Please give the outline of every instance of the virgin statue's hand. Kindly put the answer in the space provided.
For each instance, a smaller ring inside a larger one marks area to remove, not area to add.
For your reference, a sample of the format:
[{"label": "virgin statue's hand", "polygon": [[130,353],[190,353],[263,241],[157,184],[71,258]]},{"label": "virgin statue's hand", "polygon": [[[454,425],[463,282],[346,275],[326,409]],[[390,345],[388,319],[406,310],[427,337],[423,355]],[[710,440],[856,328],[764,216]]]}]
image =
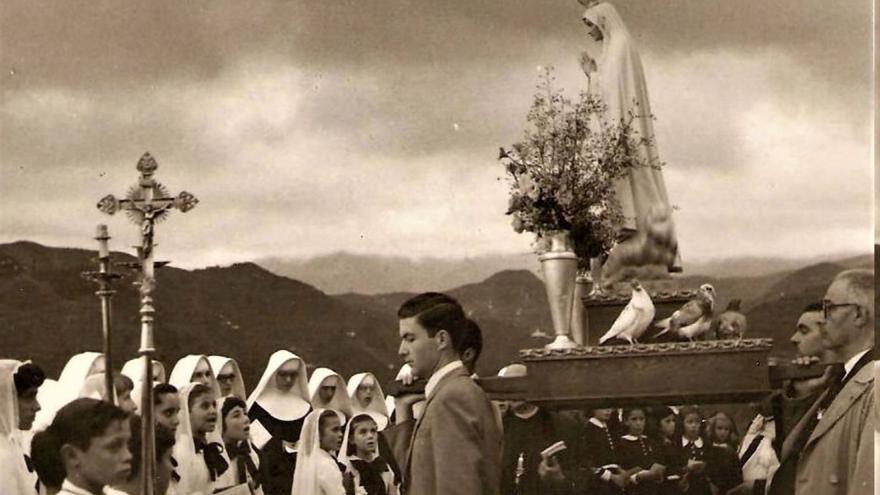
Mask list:
[{"label": "virgin statue's hand", "polygon": [[582,69],[584,73],[588,75],[597,71],[597,65],[594,59],[590,56],[588,52],[585,51],[581,53],[580,60],[580,64]]}]

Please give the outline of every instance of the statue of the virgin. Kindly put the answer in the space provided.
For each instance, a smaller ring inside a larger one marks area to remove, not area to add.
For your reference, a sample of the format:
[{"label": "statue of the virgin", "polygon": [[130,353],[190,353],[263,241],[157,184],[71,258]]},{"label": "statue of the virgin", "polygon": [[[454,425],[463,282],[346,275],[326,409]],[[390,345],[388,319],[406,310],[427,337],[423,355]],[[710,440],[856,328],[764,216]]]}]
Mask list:
[{"label": "statue of the virgin", "polygon": [[672,218],[672,213],[660,164],[653,128],[652,116],[642,64],[628,31],[617,11],[611,3],[579,0],[587,8],[582,17],[589,34],[600,48],[596,56],[584,53],[581,58],[581,64],[590,82],[590,91],[599,93],[607,107],[605,122],[614,125],[634,114],[631,126],[636,138],[644,138],[639,150],[644,162],[654,166],[637,166],[615,184],[615,195],[621,207],[624,220],[620,234],[621,241],[607,256],[607,261],[597,257],[591,261],[591,272],[595,291],[604,285],[620,279],[623,266],[664,266],[667,272],[681,272],[681,265]]}]

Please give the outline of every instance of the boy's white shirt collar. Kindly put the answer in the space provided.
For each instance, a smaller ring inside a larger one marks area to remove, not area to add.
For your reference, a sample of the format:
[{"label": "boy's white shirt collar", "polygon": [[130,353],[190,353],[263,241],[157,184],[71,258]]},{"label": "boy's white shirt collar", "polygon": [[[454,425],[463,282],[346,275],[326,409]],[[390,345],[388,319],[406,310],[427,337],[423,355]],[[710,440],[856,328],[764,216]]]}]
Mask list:
[{"label": "boy's white shirt collar", "polygon": [[77,495],[95,495],[95,494],[76,485],[68,479],[65,479],[62,484],[61,491],[63,493],[67,493]]},{"label": "boy's white shirt collar", "polygon": [[431,375],[425,387],[425,396],[430,397],[440,380],[453,371],[464,366],[460,360],[455,360],[442,367]]},{"label": "boy's white shirt collar", "polygon": [[590,417],[592,418],[589,418],[589,422],[603,429],[607,429],[607,424],[598,419],[594,417]]},{"label": "boy's white shirt collar", "polygon": [[[692,442],[696,447],[701,448],[703,447],[703,438],[699,438]],[[691,442],[684,437],[682,437],[682,447],[686,446]]]},{"label": "boy's white shirt collar", "polygon": [[623,439],[634,441],[647,438],[645,435],[641,435],[637,436],[629,434],[622,436]]}]

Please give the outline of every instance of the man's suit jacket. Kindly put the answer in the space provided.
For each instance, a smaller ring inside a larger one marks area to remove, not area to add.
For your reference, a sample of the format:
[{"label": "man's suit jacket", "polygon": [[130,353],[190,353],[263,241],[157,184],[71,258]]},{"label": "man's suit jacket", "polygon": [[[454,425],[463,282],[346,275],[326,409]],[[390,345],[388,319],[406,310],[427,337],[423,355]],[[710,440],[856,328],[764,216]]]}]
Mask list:
[{"label": "man's suit jacket", "polygon": [[463,368],[457,368],[441,379],[427,399],[424,412],[415,425],[409,452],[409,460],[406,464],[405,493],[412,495],[498,495],[501,472],[502,436],[496,421],[494,409],[483,391],[467,374]]},{"label": "man's suit jacket", "polygon": [[[873,391],[874,377],[874,363],[869,363],[858,371],[846,384],[825,411],[800,453],[794,483],[795,493],[799,495],[821,494],[826,495],[859,495],[873,492],[873,473],[874,455],[873,434],[876,424],[876,408]],[[810,418],[817,414],[819,405],[823,401],[821,396],[804,415],[785,440],[780,461],[784,464],[790,462],[795,454],[793,448],[805,434]],[[781,493],[777,484],[784,481],[774,476],[771,493]],[[826,390],[822,396],[830,392]]]}]

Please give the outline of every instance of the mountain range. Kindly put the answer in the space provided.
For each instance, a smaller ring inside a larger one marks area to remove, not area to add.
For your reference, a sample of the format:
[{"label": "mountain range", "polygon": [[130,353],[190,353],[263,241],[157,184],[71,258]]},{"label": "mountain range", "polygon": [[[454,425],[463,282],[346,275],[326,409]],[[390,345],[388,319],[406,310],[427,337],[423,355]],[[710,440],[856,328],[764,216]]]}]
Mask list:
[{"label": "mountain range", "polygon": [[[364,370],[374,371],[382,381],[390,379],[399,365],[396,309],[415,290],[370,294],[348,292],[331,295],[315,287],[312,280],[297,280],[279,275],[251,262],[188,271],[168,266],[158,270],[156,297],[156,355],[169,368],[186,353],[224,354],[237,358],[249,387],[254,386],[270,354],[280,348],[289,349],[305,358],[311,366],[328,366],[345,376]],[[0,246],[0,356],[34,360],[43,366],[51,377],[57,377],[67,359],[76,352],[101,349],[101,319],[95,285],[80,276],[83,271],[94,270],[94,251],[44,246],[24,240]],[[478,263],[480,270],[456,276],[465,282],[453,287],[426,282],[419,290],[444,290],[459,300],[484,331],[484,352],[478,371],[487,375],[516,358],[518,349],[543,346],[552,330],[543,283],[532,269],[507,269],[482,275],[488,268]],[[787,343],[799,312],[809,302],[820,300],[833,275],[846,268],[874,266],[874,255],[861,255],[746,276],[690,276],[679,279],[683,288],[711,282],[716,288],[721,309],[731,299],[740,298],[749,321],[749,336],[766,336],[776,338],[778,355],[792,352]],[[136,356],[139,339],[138,294],[131,275],[115,283],[113,348],[115,365]],[[114,262],[133,261],[131,256],[114,252]],[[365,275],[353,265],[347,265],[353,279]]]}]

